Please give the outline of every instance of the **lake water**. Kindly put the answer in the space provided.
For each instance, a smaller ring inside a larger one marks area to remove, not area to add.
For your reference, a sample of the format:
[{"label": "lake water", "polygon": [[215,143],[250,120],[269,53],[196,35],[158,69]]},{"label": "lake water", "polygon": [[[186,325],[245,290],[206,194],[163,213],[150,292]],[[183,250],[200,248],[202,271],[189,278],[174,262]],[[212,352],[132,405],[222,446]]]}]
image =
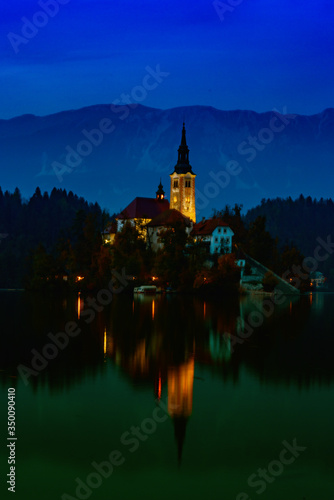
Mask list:
[{"label": "lake water", "polygon": [[[16,499],[62,499],[133,500],[179,499],[246,500],[258,498],[268,500],[334,500],[333,416],[334,412],[334,294],[318,293],[297,298],[286,297],[273,307],[269,298],[252,297],[208,299],[186,296],[133,297],[122,293],[96,312],[83,296],[56,297],[14,292],[0,292],[1,330],[1,479],[0,494],[2,499],[7,490],[6,475],[9,471],[7,440],[7,390],[12,387],[16,389]],[[52,335],[60,332],[58,339],[64,348],[56,347]],[[49,358],[44,361],[35,353],[43,353]],[[64,335],[65,330],[73,336]]]}]

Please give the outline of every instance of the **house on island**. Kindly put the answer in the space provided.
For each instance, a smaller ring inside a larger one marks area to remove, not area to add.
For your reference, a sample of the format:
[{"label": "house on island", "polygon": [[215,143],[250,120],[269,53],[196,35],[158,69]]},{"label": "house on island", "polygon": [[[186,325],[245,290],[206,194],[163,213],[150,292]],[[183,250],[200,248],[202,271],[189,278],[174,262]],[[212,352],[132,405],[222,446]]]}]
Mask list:
[{"label": "house on island", "polygon": [[316,288],[325,288],[326,284],[326,278],[321,271],[315,271],[310,273],[310,281],[311,287]]},{"label": "house on island", "polygon": [[232,252],[232,238],[234,233],[227,223],[220,218],[216,217],[208,219],[204,219],[200,222],[194,225],[191,235],[194,237],[194,242],[203,243],[209,254],[224,254]]},{"label": "house on island", "polygon": [[191,219],[185,216],[179,211],[175,209],[169,209],[160,214],[149,222],[147,225],[147,241],[148,245],[152,250],[156,252],[158,250],[163,248],[163,244],[161,240],[161,236],[166,229],[173,227],[177,225],[184,228],[187,234],[189,235],[192,229],[193,225]]}]

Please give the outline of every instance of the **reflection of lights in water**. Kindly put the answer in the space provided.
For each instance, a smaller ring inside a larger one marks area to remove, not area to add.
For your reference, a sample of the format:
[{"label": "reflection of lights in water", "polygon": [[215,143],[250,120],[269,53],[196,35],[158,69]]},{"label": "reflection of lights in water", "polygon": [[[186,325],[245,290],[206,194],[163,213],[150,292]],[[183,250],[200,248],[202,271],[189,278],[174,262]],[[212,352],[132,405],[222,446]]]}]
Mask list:
[{"label": "reflection of lights in water", "polygon": [[130,363],[131,367],[134,372],[138,371],[142,374],[147,373],[148,371],[149,366],[149,362],[146,356],[146,340],[142,339],[137,345],[134,353]]},{"label": "reflection of lights in water", "polygon": [[107,334],[106,329],[105,327],[104,334],[104,355],[106,355],[107,349]]},{"label": "reflection of lights in water", "polygon": [[116,350],[115,359],[116,364],[119,365],[121,364],[121,358],[122,360],[121,352],[118,350]]},{"label": "reflection of lights in water", "polygon": [[203,312],[204,320],[206,316],[206,302],[204,302]]},{"label": "reflection of lights in water", "polygon": [[290,301],[289,307],[290,315],[292,311],[292,301]]},{"label": "reflection of lights in water", "polygon": [[77,308],[78,319],[80,319],[81,307],[81,301],[80,292],[78,292]]},{"label": "reflection of lights in water", "polygon": [[230,360],[232,354],[231,345],[231,337],[225,334],[223,335],[211,329],[209,337],[209,348],[211,357],[213,361],[220,362],[224,361],[226,362]]},{"label": "reflection of lights in water", "polygon": [[155,313],[155,300],[153,300],[152,303],[152,319],[154,319]]},{"label": "reflection of lights in water", "polygon": [[134,314],[134,301],[133,299],[132,306],[132,311]]},{"label": "reflection of lights in water", "polygon": [[171,416],[183,416],[187,417],[191,415],[192,411],[193,395],[194,365],[194,357],[192,356],[188,361],[178,366],[170,366],[168,369],[168,411]]},{"label": "reflection of lights in water", "polygon": [[310,298],[310,303],[312,306],[313,300],[313,296],[312,291],[309,296]]},{"label": "reflection of lights in water", "polygon": [[114,340],[112,336],[110,335],[109,334],[108,343],[108,354],[111,355],[113,354],[114,350]]},{"label": "reflection of lights in water", "polygon": [[161,373],[159,372],[158,384],[157,395],[158,399],[161,399],[162,384],[161,377]]}]

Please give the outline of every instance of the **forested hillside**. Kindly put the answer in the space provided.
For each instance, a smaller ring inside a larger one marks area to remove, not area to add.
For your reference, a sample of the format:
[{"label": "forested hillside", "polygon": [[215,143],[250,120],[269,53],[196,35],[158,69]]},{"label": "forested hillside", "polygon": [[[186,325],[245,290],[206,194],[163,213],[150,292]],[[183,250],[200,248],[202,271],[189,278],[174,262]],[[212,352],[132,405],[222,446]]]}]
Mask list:
[{"label": "forested hillside", "polygon": [[90,262],[84,263],[85,259],[89,259],[93,248],[99,248],[101,241],[101,233],[103,221],[109,217],[101,209],[97,203],[89,204],[84,199],[65,190],[54,188],[50,195],[46,192],[42,194],[40,188],[36,188],[34,195],[27,201],[23,200],[17,187],[13,193],[3,192],[0,187],[0,288],[30,286],[29,282],[38,266],[53,270],[54,275],[68,273],[67,266],[71,265],[72,269],[80,272],[84,266],[89,267]]},{"label": "forested hillside", "polygon": [[[329,241],[334,241],[334,203],[332,199],[322,199],[318,200],[300,195],[297,199],[293,200],[289,197],[285,199],[280,198],[272,199],[263,199],[260,205],[248,211],[244,219],[247,226],[257,219],[257,217],[261,216],[266,218],[266,228],[273,237],[277,237],[279,246],[282,247],[288,244],[295,246],[307,257],[315,258],[315,252],[319,244],[319,238],[326,242],[329,237]],[[334,248],[331,253],[329,252],[328,258],[319,262],[319,270],[325,273],[328,278],[334,278]]]}]

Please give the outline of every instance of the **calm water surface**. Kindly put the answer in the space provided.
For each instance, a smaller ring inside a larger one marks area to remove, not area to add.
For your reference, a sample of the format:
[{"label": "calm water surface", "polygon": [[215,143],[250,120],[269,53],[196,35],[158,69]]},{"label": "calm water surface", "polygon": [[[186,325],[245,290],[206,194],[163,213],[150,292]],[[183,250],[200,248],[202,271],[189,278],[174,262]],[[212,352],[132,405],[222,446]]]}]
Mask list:
[{"label": "calm water surface", "polygon": [[[271,307],[261,298],[203,300],[199,298],[179,296],[133,297],[121,294],[99,312],[93,312],[83,296],[65,298],[0,291],[1,331],[0,373],[1,377],[1,499],[7,491],[5,476],[8,472],[6,441],[6,400],[8,387],[16,388],[16,499],[62,499],[87,498],[102,500],[161,499],[197,499],[334,500],[333,420],[334,400],[334,294],[321,293],[295,298],[287,297],[280,306]],[[62,350],[49,346],[47,366],[34,374],[19,375],[17,365],[32,368],[32,349],[41,354],[47,344],[53,344],[47,334],[62,332],[70,325],[81,332],[68,340],[68,345]],[[288,445],[298,445],[295,456],[289,451],[282,453]],[[97,474],[98,464],[115,459],[114,469],[104,463]],[[250,323],[259,323],[251,332]]]}]

